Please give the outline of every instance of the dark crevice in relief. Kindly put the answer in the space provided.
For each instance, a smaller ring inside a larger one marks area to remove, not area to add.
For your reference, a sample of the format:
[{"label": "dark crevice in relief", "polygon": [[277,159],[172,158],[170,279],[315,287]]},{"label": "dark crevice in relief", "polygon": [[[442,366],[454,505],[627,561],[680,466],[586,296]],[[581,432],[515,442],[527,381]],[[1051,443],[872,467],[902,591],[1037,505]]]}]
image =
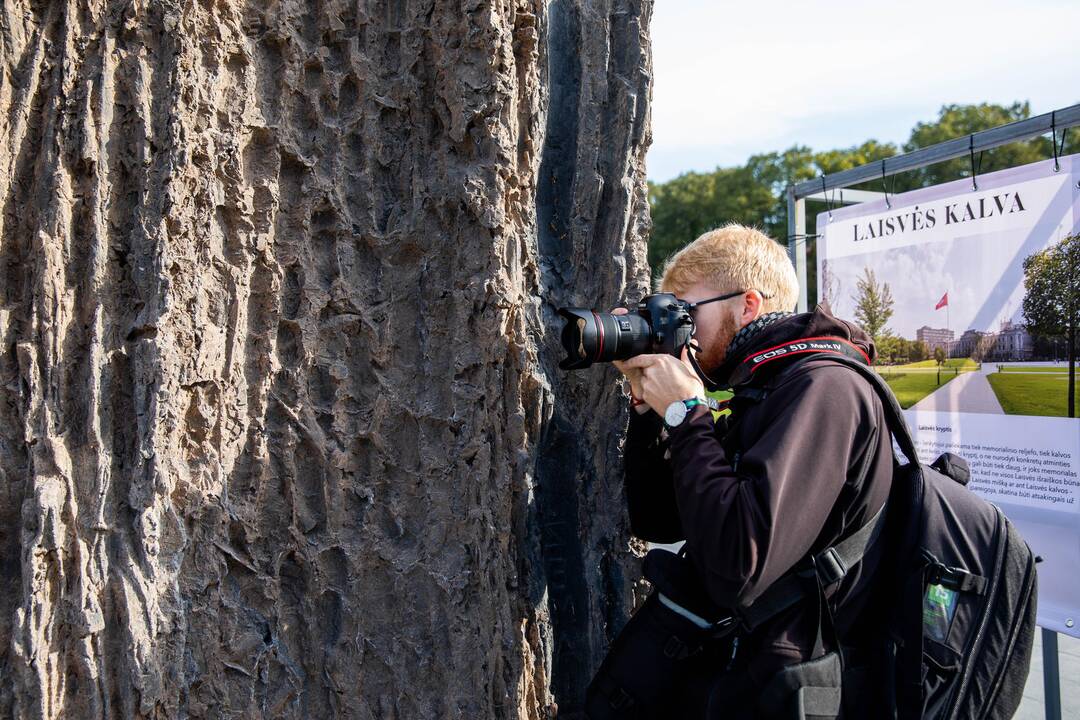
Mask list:
[{"label": "dark crevice in relief", "polygon": [[[562,715],[580,709],[593,663],[590,652],[590,617],[579,515],[580,480],[590,460],[574,419],[576,414],[564,399],[573,395],[553,387],[555,408],[543,431],[537,447],[535,524],[540,534],[541,563],[548,593],[553,639],[552,675],[550,689]],[[536,203],[541,272],[546,295],[542,309],[548,327],[558,326],[554,310],[573,294],[574,241],[571,224],[578,139],[581,78],[580,18],[576,4],[568,0],[555,0],[548,6],[547,45],[549,101],[545,139],[541,157]],[[561,383],[563,372],[556,367],[557,356],[550,352],[544,354],[544,371],[554,387]]]},{"label": "dark crevice in relief", "polygon": [[[640,52],[637,41],[638,18],[626,0],[615,0],[609,22],[608,45],[611,54],[608,59],[608,90],[607,101],[601,113],[604,136],[612,145],[607,153],[601,153],[597,161],[597,169],[602,179],[601,200],[597,207],[593,237],[602,238],[621,236],[626,230],[622,226],[627,202],[621,197],[622,187],[620,180],[626,172],[626,163],[631,153],[634,118],[625,114],[626,105],[620,99],[633,97],[637,88],[632,88],[630,84],[636,73]],[[586,256],[590,264],[602,271],[610,283],[611,264],[603,262],[609,251],[601,242],[590,242]]]},{"label": "dark crevice in relief", "polygon": [[[545,270],[549,275],[551,269],[569,267],[572,254],[572,240],[569,220],[572,214],[574,180],[576,163],[581,76],[579,17],[573,0],[554,0],[548,7],[548,36],[547,41],[549,104],[544,145],[541,160],[537,193],[537,214],[540,251]],[[546,286],[550,288],[553,278],[546,276]]]},{"label": "dark crevice in relief", "polygon": [[590,655],[589,628],[590,615],[583,559],[584,552],[578,518],[581,469],[587,461],[580,435],[558,408],[540,438],[536,477],[538,482],[536,497],[544,571],[546,576],[554,642],[551,692],[561,710],[574,710],[580,705],[592,666]]}]

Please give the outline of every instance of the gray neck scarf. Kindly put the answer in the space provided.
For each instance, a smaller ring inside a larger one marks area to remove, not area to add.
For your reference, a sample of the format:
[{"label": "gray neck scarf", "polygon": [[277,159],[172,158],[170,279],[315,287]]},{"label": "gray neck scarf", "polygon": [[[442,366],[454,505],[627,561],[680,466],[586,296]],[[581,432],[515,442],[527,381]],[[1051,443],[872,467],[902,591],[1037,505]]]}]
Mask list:
[{"label": "gray neck scarf", "polygon": [[736,357],[740,350],[744,348],[767,327],[776,322],[792,315],[793,313],[780,311],[763,314],[739,330],[727,348],[726,357],[730,359]]}]

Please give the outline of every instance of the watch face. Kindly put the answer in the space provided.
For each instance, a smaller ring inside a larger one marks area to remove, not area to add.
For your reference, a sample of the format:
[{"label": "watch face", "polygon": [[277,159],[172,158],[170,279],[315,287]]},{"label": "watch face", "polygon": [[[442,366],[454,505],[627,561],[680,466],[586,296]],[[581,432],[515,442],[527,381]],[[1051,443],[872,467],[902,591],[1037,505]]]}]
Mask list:
[{"label": "watch face", "polygon": [[673,427],[679,425],[685,418],[688,412],[685,405],[682,401],[675,401],[668,406],[665,411],[665,423],[669,426]]}]

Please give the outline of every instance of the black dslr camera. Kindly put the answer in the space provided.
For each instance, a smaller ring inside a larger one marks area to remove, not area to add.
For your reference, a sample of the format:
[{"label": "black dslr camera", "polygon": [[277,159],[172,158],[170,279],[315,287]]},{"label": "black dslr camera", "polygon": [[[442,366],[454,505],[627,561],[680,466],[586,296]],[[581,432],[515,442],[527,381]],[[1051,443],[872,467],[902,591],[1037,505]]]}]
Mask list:
[{"label": "black dslr camera", "polygon": [[693,335],[694,322],[690,312],[691,304],[677,298],[673,293],[657,293],[645,297],[638,303],[637,314],[614,315],[581,308],[560,308],[558,312],[567,320],[560,337],[567,356],[559,365],[560,369],[569,370],[588,368],[592,363],[627,359],[644,353],[665,353],[678,357]]}]

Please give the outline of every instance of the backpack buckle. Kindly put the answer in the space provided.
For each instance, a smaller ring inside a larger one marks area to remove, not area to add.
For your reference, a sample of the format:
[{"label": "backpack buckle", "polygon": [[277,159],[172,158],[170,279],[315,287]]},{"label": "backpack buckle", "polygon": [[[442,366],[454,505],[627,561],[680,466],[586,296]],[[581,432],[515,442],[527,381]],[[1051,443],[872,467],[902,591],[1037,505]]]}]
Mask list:
[{"label": "backpack buckle", "polygon": [[928,584],[936,585],[951,586],[955,581],[957,575],[956,571],[952,568],[939,562],[933,562],[930,566],[928,572]]},{"label": "backpack buckle", "polygon": [[814,566],[823,587],[831,585],[840,580],[846,575],[848,569],[834,547],[830,547],[814,558]]},{"label": "backpack buckle", "polygon": [[635,704],[634,698],[628,694],[624,688],[618,687],[609,700],[610,707],[614,710],[619,711],[628,709]]},{"label": "backpack buckle", "polygon": [[953,590],[981,595],[985,594],[987,586],[987,581],[984,577],[970,573],[960,568],[951,567],[938,562],[932,562],[929,567],[927,575],[927,583],[933,585],[940,585]]},{"label": "backpack buckle", "polygon": [[675,636],[670,636],[665,644],[663,651],[664,656],[673,660],[682,660],[690,656],[689,648],[683,641]]},{"label": "backpack buckle", "polygon": [[737,622],[737,618],[733,615],[722,618],[717,621],[710,627],[709,632],[710,636],[714,638],[722,638],[729,634]]}]

